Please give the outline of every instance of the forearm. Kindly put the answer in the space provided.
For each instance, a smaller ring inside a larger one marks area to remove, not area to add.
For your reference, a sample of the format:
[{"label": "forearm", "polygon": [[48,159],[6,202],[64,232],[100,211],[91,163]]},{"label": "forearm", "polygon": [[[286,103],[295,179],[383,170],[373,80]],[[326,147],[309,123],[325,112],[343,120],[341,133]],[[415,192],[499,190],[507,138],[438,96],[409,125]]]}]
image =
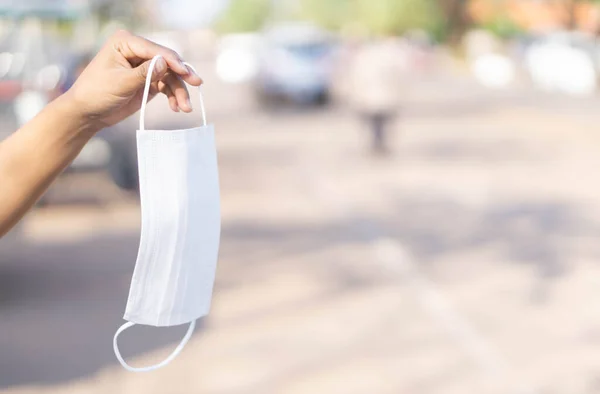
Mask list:
[{"label": "forearm", "polygon": [[0,143],[0,236],[4,235],[35,203],[53,181],[69,164],[77,155],[97,130],[83,116],[78,116],[68,96],[60,97],[46,107],[41,113],[4,141]]}]

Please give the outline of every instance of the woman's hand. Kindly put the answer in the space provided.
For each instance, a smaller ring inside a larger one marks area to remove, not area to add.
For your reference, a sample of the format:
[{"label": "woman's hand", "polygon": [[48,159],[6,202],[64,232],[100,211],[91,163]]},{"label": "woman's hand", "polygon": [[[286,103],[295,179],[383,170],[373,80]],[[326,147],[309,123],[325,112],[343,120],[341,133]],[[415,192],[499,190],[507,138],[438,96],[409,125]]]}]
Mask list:
[{"label": "woman's hand", "polygon": [[198,87],[203,81],[183,64],[178,54],[171,50],[121,30],[112,37],[83,72],[69,91],[52,102],[34,118],[5,140],[0,143],[0,237],[16,223],[46,190],[50,184],[77,156],[96,131],[116,123],[136,112],[140,107],[150,60],[157,55],[163,56],[156,63],[152,78],[151,95],[162,92],[168,96],[170,105],[173,110],[191,111],[188,94],[183,81]]},{"label": "woman's hand", "polygon": [[188,112],[192,110],[188,92],[183,81],[196,87],[203,83],[201,78],[185,65],[179,55],[172,50],[125,31],[120,31],[112,36],[79,77],[73,86],[65,95],[73,107],[74,114],[88,122],[91,129],[96,130],[113,125],[133,114],[140,108],[148,69],[151,59],[157,55],[161,55],[154,68],[149,100],[160,91],[167,96],[172,110]]}]

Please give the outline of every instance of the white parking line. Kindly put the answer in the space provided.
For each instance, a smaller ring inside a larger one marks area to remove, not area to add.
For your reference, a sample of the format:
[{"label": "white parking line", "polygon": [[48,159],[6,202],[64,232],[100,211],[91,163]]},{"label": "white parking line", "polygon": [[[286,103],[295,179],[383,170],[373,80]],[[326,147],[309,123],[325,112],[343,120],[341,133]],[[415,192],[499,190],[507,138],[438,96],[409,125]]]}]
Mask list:
[{"label": "white parking line", "polygon": [[374,249],[378,263],[385,269],[398,274],[404,279],[406,279],[410,289],[428,315],[453,338],[475,361],[481,368],[490,392],[525,394],[534,394],[535,390],[516,381],[510,370],[508,361],[501,354],[472,324],[453,307],[450,301],[420,270],[404,247],[400,243],[390,239],[385,239],[375,242]]},{"label": "white parking line", "polygon": [[[488,393],[509,394],[536,394],[536,390],[518,381],[512,372],[509,363],[485,336],[478,331],[472,324],[453,307],[449,299],[423,274],[406,249],[398,242],[389,238],[381,238],[373,244],[376,260],[382,268],[398,275],[406,280],[410,290],[425,311],[435,323],[442,327],[477,364],[481,368]],[[324,176],[322,172],[310,167],[313,171],[306,172],[310,175],[308,183],[312,185],[317,197],[321,202],[330,206],[331,210],[341,215],[346,215],[353,211],[352,201],[337,188],[333,187],[330,181]]]}]

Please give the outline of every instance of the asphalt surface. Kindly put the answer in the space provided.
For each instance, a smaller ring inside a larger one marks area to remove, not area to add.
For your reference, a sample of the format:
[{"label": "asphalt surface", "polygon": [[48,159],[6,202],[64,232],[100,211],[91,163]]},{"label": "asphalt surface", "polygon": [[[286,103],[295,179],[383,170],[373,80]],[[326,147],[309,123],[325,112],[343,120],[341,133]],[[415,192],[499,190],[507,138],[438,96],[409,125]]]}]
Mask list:
[{"label": "asphalt surface", "polygon": [[[463,80],[439,78],[421,82],[395,129],[392,157],[371,157],[362,124],[343,108],[260,111],[250,97],[217,84],[204,90],[210,120],[217,124],[223,208],[223,235],[214,311],[201,326],[177,365],[161,374],[139,378],[121,373],[112,354],[112,337],[121,320],[139,241],[139,207],[128,197],[115,196],[115,202],[52,206],[33,212],[24,224],[24,242],[0,253],[0,392],[73,392],[336,393],[546,392],[555,393],[595,393],[600,372],[597,281],[600,227],[600,188],[596,187],[597,149],[595,100],[579,101],[556,97],[545,98],[526,92],[489,92]],[[178,342],[185,328],[156,329],[143,327],[122,336],[123,353],[141,363]],[[175,118],[160,111],[160,101],[148,122],[171,128],[194,124],[194,117]],[[94,182],[91,187],[74,188],[74,193],[91,196],[109,186]],[[500,382],[511,388],[500,391]]]}]

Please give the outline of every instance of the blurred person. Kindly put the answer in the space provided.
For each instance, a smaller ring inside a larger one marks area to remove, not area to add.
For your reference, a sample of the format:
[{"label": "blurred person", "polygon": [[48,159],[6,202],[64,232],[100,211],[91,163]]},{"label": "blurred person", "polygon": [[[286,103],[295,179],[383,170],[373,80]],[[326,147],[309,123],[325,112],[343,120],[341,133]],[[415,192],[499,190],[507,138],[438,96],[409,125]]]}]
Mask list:
[{"label": "blurred person", "polygon": [[84,146],[96,133],[125,119],[140,108],[146,76],[151,59],[158,54],[163,57],[157,61],[152,78],[150,98],[160,92],[166,95],[173,111],[191,112],[192,108],[184,81],[193,86],[199,86],[202,82],[199,76],[187,67],[176,52],[125,31],[120,31],[111,37],[86,68],[68,91],[51,102],[34,118],[9,137],[0,143],[0,237],[8,232],[35,203],[59,174],[73,161]]},{"label": "blurred person", "polygon": [[405,36],[410,46],[411,58],[411,62],[416,71],[423,72],[431,71],[431,69],[434,65],[434,56],[433,56],[435,48],[434,41],[427,32],[418,30],[409,32]]},{"label": "blurred person", "polygon": [[480,29],[475,29],[466,33],[463,38],[462,44],[467,62],[472,63],[482,56],[499,53],[503,52],[503,44],[501,40],[488,31]]},{"label": "blurred person", "polygon": [[366,122],[371,135],[371,149],[376,154],[382,154],[389,153],[390,149],[388,142],[390,125],[398,117],[401,97],[407,90],[406,79],[408,68],[408,49],[399,40],[392,38],[384,38],[368,42],[357,49],[350,66],[350,81],[348,94],[351,105]]}]

